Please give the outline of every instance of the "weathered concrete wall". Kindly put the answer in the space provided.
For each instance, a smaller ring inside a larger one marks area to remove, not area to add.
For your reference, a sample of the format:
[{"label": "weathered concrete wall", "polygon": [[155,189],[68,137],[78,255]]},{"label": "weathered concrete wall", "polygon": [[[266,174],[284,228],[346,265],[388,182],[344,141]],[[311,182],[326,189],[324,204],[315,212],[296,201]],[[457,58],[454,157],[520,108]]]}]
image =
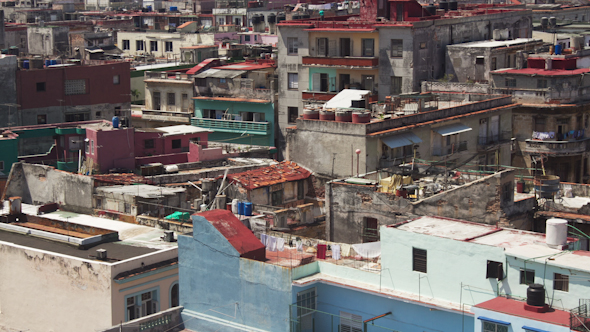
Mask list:
[{"label": "weathered concrete wall", "polygon": [[148,326],[150,332],[173,332],[182,331],[184,328],[181,315],[183,308],[179,306],[137,319],[100,331],[103,332],[137,332],[144,331]]},{"label": "weathered concrete wall", "polygon": [[53,55],[62,55],[67,53],[69,46],[69,41],[68,37],[69,27],[65,26],[66,27],[28,27],[27,32],[28,49],[30,54],[50,56]]},{"label": "weathered concrete wall", "polygon": [[0,77],[2,78],[0,81],[0,127],[15,126],[19,124],[18,115],[19,114],[17,106],[10,106],[6,104],[16,105],[17,101],[16,94],[16,80],[17,60],[17,56],[4,56],[0,56]]},{"label": "weathered concrete wall", "polygon": [[399,197],[394,194],[377,192],[376,186],[355,185],[339,182],[331,182],[326,185],[326,237],[329,241],[349,243],[362,243],[363,224],[365,218],[377,218],[379,226],[393,224],[420,216],[439,216],[489,224],[495,224],[499,222],[510,223],[510,217],[522,213],[521,206],[514,207],[514,177],[511,171],[503,171],[472,182],[465,185],[415,202]]},{"label": "weathered concrete wall", "polygon": [[[125,110],[130,108],[130,103],[101,103],[101,104],[70,106],[53,106],[38,108],[32,108],[19,110],[20,118],[19,120],[22,125],[34,125],[38,124],[38,115],[46,115],[46,123],[61,123],[66,122],[66,116],[70,114],[85,114],[79,120],[111,120],[115,113],[115,108],[119,107],[120,109]],[[14,107],[12,111],[14,113]]]},{"label": "weathered concrete wall", "polygon": [[23,197],[23,203],[35,204],[58,203],[61,209],[68,210],[80,213],[92,214],[93,210],[92,193],[93,195],[93,181],[91,177],[66,172],[57,170],[49,166],[34,164],[26,164],[21,162],[14,164],[9,176],[6,188],[5,197],[18,196]]},{"label": "weathered concrete wall", "polygon": [[33,249],[0,241],[0,322],[0,330],[5,326],[11,331],[84,331],[91,332],[111,326],[111,271],[109,265]]},{"label": "weathered concrete wall", "polygon": [[434,81],[423,81],[422,83],[421,92],[453,92],[470,93],[487,94],[491,93],[491,88],[489,84],[473,83],[444,82]]}]

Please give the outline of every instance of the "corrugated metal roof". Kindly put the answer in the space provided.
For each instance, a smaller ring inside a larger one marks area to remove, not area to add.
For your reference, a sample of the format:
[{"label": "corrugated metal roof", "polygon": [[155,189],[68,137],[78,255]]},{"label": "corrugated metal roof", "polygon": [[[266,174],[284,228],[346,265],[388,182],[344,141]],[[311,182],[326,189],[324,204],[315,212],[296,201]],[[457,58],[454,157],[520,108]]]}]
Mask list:
[{"label": "corrugated metal roof", "polygon": [[227,177],[232,181],[238,182],[245,188],[248,190],[269,186],[281,183],[306,179],[311,176],[311,172],[293,162],[288,161],[284,161],[277,164],[241,173],[229,174]]},{"label": "corrugated metal roof", "polygon": [[396,135],[382,138],[383,143],[384,143],[390,148],[395,148],[421,143],[422,141],[420,138],[411,132],[407,132],[400,134]]},{"label": "corrugated metal roof", "polygon": [[443,136],[443,137],[464,132],[470,131],[473,129],[469,127],[460,123],[456,123],[454,124],[453,124],[432,129]]},{"label": "corrugated metal roof", "polygon": [[245,71],[226,70],[216,69],[209,69],[199,74],[195,75],[196,78],[234,78],[240,76],[245,73],[247,72]]}]

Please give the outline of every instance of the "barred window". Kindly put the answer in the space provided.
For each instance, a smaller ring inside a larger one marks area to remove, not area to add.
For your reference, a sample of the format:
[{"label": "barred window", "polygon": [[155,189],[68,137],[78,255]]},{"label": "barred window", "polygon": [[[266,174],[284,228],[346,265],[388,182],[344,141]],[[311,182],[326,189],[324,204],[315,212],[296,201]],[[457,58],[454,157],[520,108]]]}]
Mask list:
[{"label": "barred window", "polygon": [[86,94],[86,80],[84,79],[80,79],[78,80],[66,80],[65,83],[65,94],[68,95],[75,95]]}]

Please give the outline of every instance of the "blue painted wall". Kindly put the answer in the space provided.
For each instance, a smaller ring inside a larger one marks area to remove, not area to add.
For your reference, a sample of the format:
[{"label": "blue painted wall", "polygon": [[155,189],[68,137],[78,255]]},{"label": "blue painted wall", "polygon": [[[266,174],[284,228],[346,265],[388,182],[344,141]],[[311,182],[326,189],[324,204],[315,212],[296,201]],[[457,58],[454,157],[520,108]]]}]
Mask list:
[{"label": "blue painted wall", "polygon": [[256,103],[240,102],[209,100],[194,100],[195,112],[195,117],[199,118],[203,118],[203,110],[207,109],[218,110],[228,110],[228,113],[238,115],[242,112],[264,113],[265,121],[269,123],[270,129],[267,135],[259,135],[255,134],[245,135],[241,132],[231,133],[216,131],[208,135],[210,141],[218,141],[230,143],[269,146],[275,146],[274,137],[274,128],[275,120],[274,103]]},{"label": "blue painted wall", "polygon": [[289,307],[292,291],[290,269],[257,261],[240,258],[238,253],[224,237],[204,218],[193,215],[194,236],[178,236],[179,255],[180,305],[184,306],[183,317],[186,328],[202,332],[222,330],[227,331],[240,331],[239,327],[250,327],[266,331],[289,331]]}]

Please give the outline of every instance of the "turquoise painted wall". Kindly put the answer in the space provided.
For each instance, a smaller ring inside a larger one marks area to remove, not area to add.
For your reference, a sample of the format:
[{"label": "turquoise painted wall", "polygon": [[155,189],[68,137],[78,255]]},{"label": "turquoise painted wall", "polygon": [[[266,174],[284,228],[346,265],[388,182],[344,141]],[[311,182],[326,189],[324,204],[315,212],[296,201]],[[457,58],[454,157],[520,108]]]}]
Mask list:
[{"label": "turquoise painted wall", "polygon": [[249,144],[267,146],[275,146],[274,126],[275,120],[274,103],[269,102],[264,104],[260,103],[237,102],[229,101],[205,100],[195,100],[195,117],[199,118],[203,118],[203,110],[207,109],[216,110],[229,110],[228,113],[238,115],[242,112],[248,112],[263,113],[265,121],[269,123],[270,127],[267,135],[235,133],[230,133],[217,130],[213,133],[209,134],[209,140],[231,143],[242,144]]},{"label": "turquoise painted wall", "polygon": [[329,86],[328,91],[335,92],[337,92],[338,85],[337,76],[337,70],[332,68],[316,68],[310,67],[309,70],[309,88],[308,86],[309,91],[313,91],[313,74],[315,73],[319,73],[328,74],[328,80]]},{"label": "turquoise painted wall", "polygon": [[[290,269],[257,261],[240,258],[238,253],[220,233],[203,217],[192,216],[195,231],[193,236],[179,236],[179,267],[180,305],[184,306],[183,317],[185,327],[194,331],[245,331],[239,329],[246,327],[267,331],[289,331],[289,307],[292,290]],[[201,318],[195,319],[198,314]]]},{"label": "turquoise painted wall", "polygon": [[0,161],[3,161],[4,165],[4,168],[0,170],[2,172],[6,175],[8,175],[11,169],[13,163],[18,162],[18,139],[0,139]]}]

